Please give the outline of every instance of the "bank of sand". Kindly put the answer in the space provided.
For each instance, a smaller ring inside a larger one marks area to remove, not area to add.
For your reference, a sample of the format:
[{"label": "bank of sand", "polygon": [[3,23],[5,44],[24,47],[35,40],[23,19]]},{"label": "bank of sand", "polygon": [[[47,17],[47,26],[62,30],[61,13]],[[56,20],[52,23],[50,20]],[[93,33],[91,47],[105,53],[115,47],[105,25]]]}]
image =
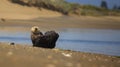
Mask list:
[{"label": "bank of sand", "polygon": [[0,5],[0,30],[9,31],[28,31],[32,26],[36,25],[40,27],[40,29],[52,29],[69,28],[89,28],[106,29],[120,29],[120,17],[109,16],[103,17],[104,16],[99,17],[83,16],[73,16],[75,17],[71,16],[65,16],[58,12],[46,9],[41,8],[41,10],[40,10],[37,8],[33,7],[23,6],[13,3],[12,3],[7,0],[1,0]]},{"label": "bank of sand", "polygon": [[115,29],[120,30],[120,17],[95,17],[87,16],[75,17],[65,16],[62,16],[58,17],[42,17],[31,19],[5,19],[5,21],[2,21],[1,19],[0,24],[0,30],[3,31],[10,31],[8,32],[17,31],[30,31],[30,28],[33,26],[39,26],[41,30],[55,30],[59,29],[72,28],[81,28],[96,29]]},{"label": "bank of sand", "polygon": [[16,45],[10,45],[7,43],[0,43],[0,66],[3,67],[120,67],[120,58],[98,54],[89,53],[77,52],[67,50],[53,49],[46,49],[40,48],[29,46],[14,44]]}]

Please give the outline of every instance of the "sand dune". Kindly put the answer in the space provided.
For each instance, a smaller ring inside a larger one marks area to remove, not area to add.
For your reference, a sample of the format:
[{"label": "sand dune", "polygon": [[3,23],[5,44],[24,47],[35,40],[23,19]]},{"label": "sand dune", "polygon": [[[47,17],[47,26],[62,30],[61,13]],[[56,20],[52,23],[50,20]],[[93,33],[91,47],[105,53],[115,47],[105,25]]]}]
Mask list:
[{"label": "sand dune", "polygon": [[29,19],[39,17],[57,17],[63,15],[61,13],[49,10],[41,8],[43,9],[39,10],[38,8],[32,7],[23,6],[9,2],[8,0],[1,0],[0,5],[0,18],[13,19]]}]

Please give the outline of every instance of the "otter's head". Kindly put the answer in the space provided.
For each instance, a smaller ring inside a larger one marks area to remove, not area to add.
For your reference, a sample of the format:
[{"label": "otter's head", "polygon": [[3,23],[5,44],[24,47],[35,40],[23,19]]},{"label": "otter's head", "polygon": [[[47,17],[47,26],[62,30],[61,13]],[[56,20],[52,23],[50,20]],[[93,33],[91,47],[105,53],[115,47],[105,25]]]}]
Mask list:
[{"label": "otter's head", "polygon": [[31,29],[32,34],[33,33],[37,33],[40,32],[39,27],[37,26],[33,26]]}]

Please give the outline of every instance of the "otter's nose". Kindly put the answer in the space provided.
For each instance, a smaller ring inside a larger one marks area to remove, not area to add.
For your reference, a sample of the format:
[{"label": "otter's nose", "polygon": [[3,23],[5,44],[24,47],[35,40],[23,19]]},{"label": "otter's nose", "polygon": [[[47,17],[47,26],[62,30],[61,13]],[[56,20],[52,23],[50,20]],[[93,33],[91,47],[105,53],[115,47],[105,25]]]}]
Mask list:
[{"label": "otter's nose", "polygon": [[35,28],[35,32],[36,31],[39,29]]}]

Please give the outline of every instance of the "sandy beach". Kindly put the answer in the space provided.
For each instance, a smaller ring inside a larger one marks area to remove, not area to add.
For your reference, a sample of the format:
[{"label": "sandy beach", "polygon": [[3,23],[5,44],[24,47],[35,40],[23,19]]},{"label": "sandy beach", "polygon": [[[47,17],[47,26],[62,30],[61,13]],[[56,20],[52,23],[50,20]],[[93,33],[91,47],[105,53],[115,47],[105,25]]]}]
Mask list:
[{"label": "sandy beach", "polygon": [[[22,6],[17,4],[10,3],[9,1],[5,0],[1,0],[0,5],[0,31],[13,32],[23,32],[25,31],[30,32],[30,28],[33,26],[39,26],[42,31],[51,30],[55,30],[69,28],[78,28],[97,29],[109,29],[120,30],[120,17],[118,16],[96,16],[66,16],[61,14],[61,13],[42,8],[40,11],[38,8]],[[120,58],[99,54],[88,53],[71,51],[70,50],[52,49],[46,49],[34,47],[26,45],[17,44],[13,45],[11,45],[8,43],[0,43],[0,66],[3,67],[44,67],[120,67]]]},{"label": "sandy beach", "polygon": [[120,65],[120,58],[118,58],[110,56],[98,54],[88,53],[80,52],[76,52],[68,50],[54,49],[46,49],[40,48],[29,46],[14,44],[16,45],[11,45],[7,43],[0,43],[0,65],[3,67],[31,67],[35,66],[36,67],[119,67]]}]

